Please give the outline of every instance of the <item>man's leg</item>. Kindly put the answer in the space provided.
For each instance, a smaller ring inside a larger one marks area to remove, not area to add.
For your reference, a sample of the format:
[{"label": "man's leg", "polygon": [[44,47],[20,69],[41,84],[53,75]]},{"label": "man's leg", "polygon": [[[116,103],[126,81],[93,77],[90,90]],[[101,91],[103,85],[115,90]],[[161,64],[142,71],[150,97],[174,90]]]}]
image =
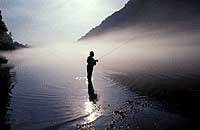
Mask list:
[{"label": "man's leg", "polygon": [[91,75],[89,73],[87,76],[88,81],[91,81]]},{"label": "man's leg", "polygon": [[87,79],[88,77],[88,81],[91,81],[92,77],[92,75],[93,69],[88,69],[87,73],[88,71]]}]

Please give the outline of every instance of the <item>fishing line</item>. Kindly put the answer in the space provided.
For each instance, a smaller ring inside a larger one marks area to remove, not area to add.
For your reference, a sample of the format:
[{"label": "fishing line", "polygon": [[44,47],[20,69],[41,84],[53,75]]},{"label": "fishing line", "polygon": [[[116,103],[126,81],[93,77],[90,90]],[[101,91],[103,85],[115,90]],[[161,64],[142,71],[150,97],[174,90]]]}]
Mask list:
[{"label": "fishing line", "polygon": [[115,51],[130,43],[131,43],[130,40],[131,41],[135,38],[132,38],[128,40],[128,41],[124,42],[118,46],[112,49],[99,58],[98,60],[102,59],[107,56],[114,52]]}]

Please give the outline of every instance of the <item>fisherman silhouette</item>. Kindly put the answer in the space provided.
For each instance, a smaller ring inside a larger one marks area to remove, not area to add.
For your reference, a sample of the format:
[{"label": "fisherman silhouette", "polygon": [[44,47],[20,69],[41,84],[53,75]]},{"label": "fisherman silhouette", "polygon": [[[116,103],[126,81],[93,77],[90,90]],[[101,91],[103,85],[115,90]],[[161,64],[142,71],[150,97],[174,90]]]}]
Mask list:
[{"label": "fisherman silhouette", "polygon": [[88,81],[91,81],[93,71],[93,67],[97,64],[95,63],[98,62],[98,60],[96,60],[92,57],[94,57],[94,52],[92,51],[91,50],[90,54],[87,59],[87,64],[88,62],[87,67],[87,75]]}]

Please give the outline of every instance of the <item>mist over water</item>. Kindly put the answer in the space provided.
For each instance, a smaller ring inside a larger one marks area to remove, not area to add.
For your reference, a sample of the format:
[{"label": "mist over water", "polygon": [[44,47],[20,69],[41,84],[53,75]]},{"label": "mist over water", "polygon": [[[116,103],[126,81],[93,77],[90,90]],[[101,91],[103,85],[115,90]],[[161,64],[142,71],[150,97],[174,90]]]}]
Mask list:
[{"label": "mist over water", "polygon": [[[103,58],[103,65],[108,66],[111,68],[117,68],[122,70],[126,70],[127,72],[136,71],[143,69],[149,70],[162,68],[168,71],[168,69],[172,69],[172,71],[177,71],[182,68],[182,71],[187,71],[188,69],[195,72],[198,71],[198,65],[200,60],[197,56],[200,48],[199,39],[200,41],[199,35],[200,33],[198,29],[191,29],[191,28],[187,30],[184,28],[179,27],[171,26],[167,28],[163,27],[158,28],[153,26],[137,26],[133,27],[131,26],[128,28],[122,29],[107,33],[98,37],[94,37],[92,40],[88,40],[85,44],[87,44],[88,41],[88,45],[94,47],[97,53],[100,57],[108,52],[113,51],[108,55]],[[106,65],[107,62],[110,65]]]}]

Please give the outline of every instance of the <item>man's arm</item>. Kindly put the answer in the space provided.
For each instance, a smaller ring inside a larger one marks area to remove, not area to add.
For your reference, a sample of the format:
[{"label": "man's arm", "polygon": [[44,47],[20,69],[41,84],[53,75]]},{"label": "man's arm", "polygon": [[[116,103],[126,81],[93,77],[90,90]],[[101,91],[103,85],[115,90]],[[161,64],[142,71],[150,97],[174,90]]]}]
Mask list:
[{"label": "man's arm", "polygon": [[94,65],[97,65],[95,64],[99,61],[98,60],[94,60]]}]

